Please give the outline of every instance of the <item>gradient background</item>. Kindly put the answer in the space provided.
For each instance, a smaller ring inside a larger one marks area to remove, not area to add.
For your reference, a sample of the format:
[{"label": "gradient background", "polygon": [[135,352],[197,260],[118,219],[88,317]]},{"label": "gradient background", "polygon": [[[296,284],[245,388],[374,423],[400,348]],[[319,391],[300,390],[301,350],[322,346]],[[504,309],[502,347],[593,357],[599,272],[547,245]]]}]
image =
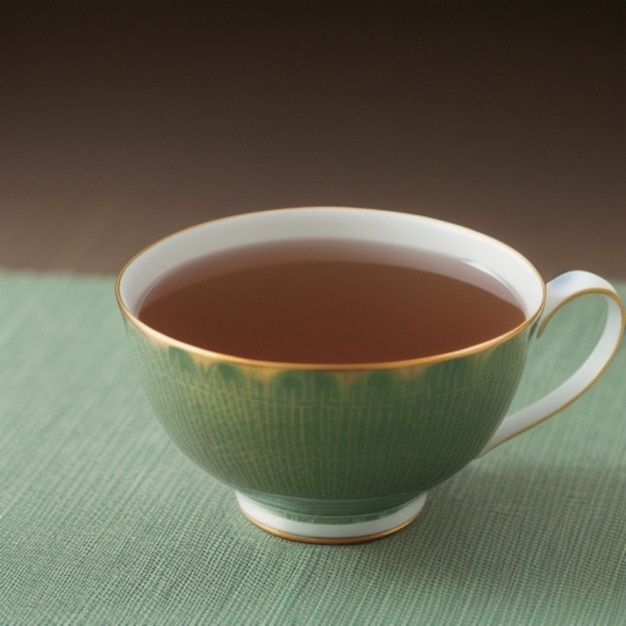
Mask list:
[{"label": "gradient background", "polygon": [[464,224],[503,239],[530,258],[546,278],[564,269],[585,268],[612,278],[626,279],[626,129],[624,7],[623,2],[417,2],[413,4],[308,1],[278,2],[29,2],[4,2],[0,30],[1,97],[0,110],[0,267],[113,273],[139,248],[176,229],[219,216],[278,207],[323,204],[375,207],[420,213]]}]

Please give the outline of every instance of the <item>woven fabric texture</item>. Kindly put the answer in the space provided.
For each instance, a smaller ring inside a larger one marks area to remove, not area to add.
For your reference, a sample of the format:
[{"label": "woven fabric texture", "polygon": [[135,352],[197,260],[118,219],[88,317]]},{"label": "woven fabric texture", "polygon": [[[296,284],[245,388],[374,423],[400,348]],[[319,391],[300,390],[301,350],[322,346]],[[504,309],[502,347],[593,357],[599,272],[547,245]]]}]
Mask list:
[{"label": "woven fabric texture", "polygon": [[[113,279],[0,272],[0,624],[342,624],[619,625],[626,624],[626,354],[624,346],[604,376],[589,393],[553,419],[471,463],[456,476],[431,491],[423,514],[405,530],[374,543],[351,546],[322,546],[293,543],[268,535],[249,523],[238,511],[233,493],[187,460],[173,445],[158,424],[138,383],[113,293]],[[571,372],[597,336],[599,301],[592,296],[575,302],[559,313],[532,352],[515,405],[527,403]],[[618,286],[626,297],[626,283]]]}]

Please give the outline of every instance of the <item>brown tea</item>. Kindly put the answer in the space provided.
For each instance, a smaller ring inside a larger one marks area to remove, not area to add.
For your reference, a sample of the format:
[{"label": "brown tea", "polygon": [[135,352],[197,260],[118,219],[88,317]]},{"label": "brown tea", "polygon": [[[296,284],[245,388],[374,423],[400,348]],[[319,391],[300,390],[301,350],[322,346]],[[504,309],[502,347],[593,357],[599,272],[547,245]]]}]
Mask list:
[{"label": "brown tea", "polygon": [[149,326],[175,339],[219,353],[260,360],[299,363],[373,363],[417,358],[450,352],[480,343],[507,332],[523,322],[524,315],[511,292],[491,274],[464,262],[407,248],[377,243],[323,240],[294,240],[252,245],[216,253],[183,266],[164,277],[147,295],[140,309],[139,318]]}]

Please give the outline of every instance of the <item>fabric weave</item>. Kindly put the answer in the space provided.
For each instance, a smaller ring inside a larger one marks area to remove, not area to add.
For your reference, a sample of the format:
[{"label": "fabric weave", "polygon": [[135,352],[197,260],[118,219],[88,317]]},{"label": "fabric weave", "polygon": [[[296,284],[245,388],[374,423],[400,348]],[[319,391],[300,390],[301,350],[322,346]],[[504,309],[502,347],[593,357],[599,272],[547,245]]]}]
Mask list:
[{"label": "fabric weave", "polygon": [[[293,543],[268,535],[249,523],[238,511],[233,493],[186,459],[161,430],[140,387],[113,294],[113,278],[0,272],[0,624],[339,624],[622,625],[626,623],[626,358],[624,346],[604,376],[590,392],[553,419],[470,464],[456,476],[431,491],[423,513],[409,528],[380,541],[354,546],[322,546]],[[532,351],[515,405],[521,406],[556,384],[579,363],[597,335],[598,300],[590,297],[576,301],[560,312]],[[617,285],[626,297],[626,284]]]}]

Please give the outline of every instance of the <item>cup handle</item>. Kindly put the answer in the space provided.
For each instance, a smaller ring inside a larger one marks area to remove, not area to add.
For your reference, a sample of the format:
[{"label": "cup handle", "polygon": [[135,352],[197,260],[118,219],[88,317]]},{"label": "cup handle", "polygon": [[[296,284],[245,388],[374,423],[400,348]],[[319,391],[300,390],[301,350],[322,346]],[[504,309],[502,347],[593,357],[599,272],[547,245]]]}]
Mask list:
[{"label": "cup handle", "polygon": [[626,309],[619,295],[611,284],[597,275],[584,271],[570,271],[558,276],[548,283],[544,310],[536,323],[536,338],[540,338],[550,320],[561,307],[579,296],[590,294],[598,294],[603,296],[607,309],[607,318],[600,338],[585,361],[574,374],[559,386],[535,402],[506,417],[481,452],[480,457],[502,443],[520,434],[544,421],[567,406],[589,389],[604,371],[618,350],[624,332]]}]

